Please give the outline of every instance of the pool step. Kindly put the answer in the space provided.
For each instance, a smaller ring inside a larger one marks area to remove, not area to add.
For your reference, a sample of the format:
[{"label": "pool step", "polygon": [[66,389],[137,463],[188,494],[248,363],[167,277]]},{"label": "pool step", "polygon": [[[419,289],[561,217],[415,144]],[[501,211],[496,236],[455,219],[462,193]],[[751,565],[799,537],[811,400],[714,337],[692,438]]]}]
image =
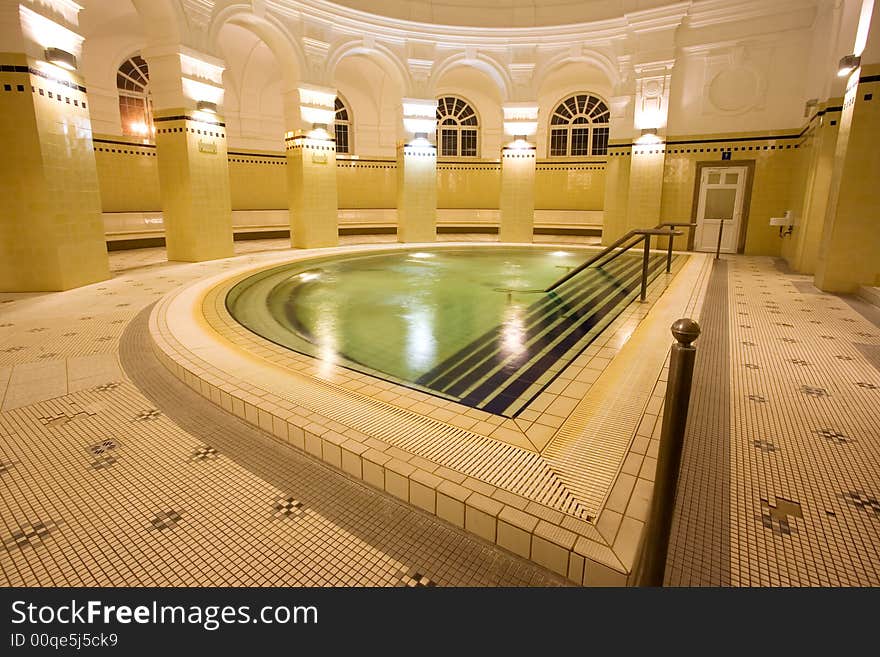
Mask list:
[{"label": "pool step", "polygon": [[[434,391],[457,398],[463,404],[495,414],[512,417],[525,407],[572,360],[635,298],[641,282],[641,258],[619,258],[605,267],[589,269],[511,317],[510,321],[487,332],[421,377],[416,383]],[[651,257],[648,278],[656,277],[666,263],[663,255]]]}]

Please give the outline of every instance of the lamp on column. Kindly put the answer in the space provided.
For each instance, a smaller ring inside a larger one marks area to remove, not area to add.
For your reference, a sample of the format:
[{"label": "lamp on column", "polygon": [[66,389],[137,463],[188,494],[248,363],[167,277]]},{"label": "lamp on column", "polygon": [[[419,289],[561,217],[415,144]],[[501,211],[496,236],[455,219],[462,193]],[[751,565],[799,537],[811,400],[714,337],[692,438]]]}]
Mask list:
[{"label": "lamp on column", "polygon": [[196,109],[199,111],[214,114],[218,113],[218,108],[217,103],[209,101],[201,100],[197,102]]},{"label": "lamp on column", "polygon": [[638,144],[655,144],[660,143],[661,140],[658,134],[658,128],[642,128],[640,137],[636,140]]},{"label": "lamp on column", "polygon": [[305,84],[299,87],[300,105],[300,115],[303,122],[307,125],[311,125],[311,129],[307,135],[310,139],[331,140],[327,127],[335,121],[335,107],[336,91],[312,85]]},{"label": "lamp on column", "polygon": [[503,127],[506,134],[513,137],[513,141],[509,146],[516,149],[532,148],[528,141],[528,137],[534,137],[537,131],[538,123],[538,105],[531,103],[508,103],[503,106]]},{"label": "lamp on column", "polygon": [[45,56],[47,61],[55,65],[70,71],[76,70],[77,66],[77,61],[75,55],[59,48],[54,47],[50,47],[45,50]]},{"label": "lamp on column", "polygon": [[402,102],[404,128],[406,132],[412,134],[413,138],[410,144],[420,146],[431,145],[427,135],[434,133],[436,129],[436,123],[437,101],[424,99],[404,98]]},{"label": "lamp on column", "polygon": [[839,60],[838,73],[836,74],[840,77],[845,77],[852,73],[856,68],[860,66],[861,59],[860,56],[853,54],[847,54]]}]

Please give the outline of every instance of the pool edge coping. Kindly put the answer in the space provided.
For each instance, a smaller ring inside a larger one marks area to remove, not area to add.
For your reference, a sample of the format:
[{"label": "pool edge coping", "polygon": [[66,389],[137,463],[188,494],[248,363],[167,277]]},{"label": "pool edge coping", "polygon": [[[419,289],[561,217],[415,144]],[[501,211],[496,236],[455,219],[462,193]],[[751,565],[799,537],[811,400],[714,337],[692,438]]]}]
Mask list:
[{"label": "pool edge coping", "polygon": [[[592,524],[532,501],[524,506],[512,492],[504,503],[487,488],[481,493],[478,485],[463,477],[450,478],[448,468],[425,469],[379,450],[338,431],[296,419],[288,401],[264,390],[258,397],[216,376],[208,357],[217,344],[206,350],[203,344],[192,349],[186,342],[207,329],[223,340],[203,315],[202,305],[207,295],[245,270],[257,271],[267,266],[265,262],[257,266],[252,263],[197,281],[167,294],[156,305],[150,315],[149,328],[154,353],[171,373],[205,398],[293,446],[334,467],[336,471],[366,483],[458,527],[551,570],[581,585],[631,585],[643,532],[638,519],[603,507]],[[696,316],[704,292],[709,259],[691,253],[690,267],[699,269],[698,284],[693,287],[686,309]],[[643,410],[605,499],[611,496],[639,435]],[[652,437],[645,450],[641,472],[650,466],[650,455],[659,441]],[[652,400],[664,386],[665,364],[652,387]],[[677,275],[661,297],[684,281]],[[278,263],[290,261],[290,252],[279,252]],[[651,320],[650,312],[640,321],[635,333]],[[653,470],[637,478],[653,482]],[[322,249],[311,254],[329,255],[332,249]],[[339,253],[350,253],[353,247],[338,247]],[[658,417],[662,410],[652,401]],[[606,521],[617,514],[617,523]],[[309,252],[302,251],[302,259],[309,258]],[[384,250],[395,245],[376,245]],[[260,358],[247,352],[249,358]],[[415,244],[396,248],[412,248]],[[168,326],[174,322],[176,331]]]}]

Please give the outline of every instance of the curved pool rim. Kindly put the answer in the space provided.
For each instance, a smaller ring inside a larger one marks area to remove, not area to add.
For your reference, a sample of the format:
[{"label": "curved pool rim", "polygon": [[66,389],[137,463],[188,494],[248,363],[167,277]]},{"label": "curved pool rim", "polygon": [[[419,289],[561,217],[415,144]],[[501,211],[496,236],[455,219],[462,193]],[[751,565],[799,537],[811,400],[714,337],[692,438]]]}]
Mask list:
[{"label": "curved pool rim", "polygon": [[[365,375],[353,376],[347,371],[320,372],[312,358],[296,355],[250,333],[224,312],[223,298],[231,285],[253,273],[289,261],[346,252],[414,247],[383,244],[296,252],[270,253],[229,259],[229,269],[174,290],[159,300],[150,315],[149,327],[154,353],[169,371],[212,402],[339,471],[583,584],[627,583],[637,561],[640,530],[619,541],[599,530],[610,512],[615,533],[629,515],[606,510],[605,504],[625,458],[629,457],[637,420],[627,427],[612,466],[606,457],[607,481],[601,472],[590,472],[590,483],[602,491],[597,502],[583,506],[569,488],[577,484],[560,467],[559,459],[533,449],[434,417],[413,406],[384,401],[382,393],[403,392],[401,399],[414,392],[389,384],[364,388]],[[665,362],[665,351],[644,352],[644,345],[659,336],[658,345],[668,343],[667,316],[698,313],[712,261],[700,254],[691,258],[662,295],[652,293],[654,308],[663,307],[652,321],[643,320],[617,358],[634,362],[649,385],[639,412],[648,404]],[[567,442],[589,440],[576,410],[556,434]],[[523,518],[528,527],[522,530],[527,554],[504,537],[505,517]],[[610,390],[604,379],[619,376],[609,366],[583,400],[603,404]],[[643,354],[656,352],[657,358],[646,359]],[[452,247],[473,243],[443,243]]]}]

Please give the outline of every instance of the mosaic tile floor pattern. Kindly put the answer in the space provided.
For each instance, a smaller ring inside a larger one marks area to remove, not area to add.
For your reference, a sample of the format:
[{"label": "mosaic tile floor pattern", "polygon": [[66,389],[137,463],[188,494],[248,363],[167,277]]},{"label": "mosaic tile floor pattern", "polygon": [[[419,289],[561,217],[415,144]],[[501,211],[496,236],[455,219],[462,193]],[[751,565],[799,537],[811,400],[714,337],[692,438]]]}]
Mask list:
[{"label": "mosaic tile floor pattern", "polygon": [[[0,357],[0,403],[13,394],[18,401],[0,414],[0,585],[182,585],[553,586],[565,584],[560,578],[337,474],[211,405],[169,376],[145,347],[142,311],[160,295],[178,285],[224,269],[228,263],[150,265],[147,253],[126,252],[110,255],[115,271],[128,270],[110,281],[60,295],[1,295]],[[46,352],[60,373],[48,379],[35,370],[33,382],[10,379],[11,366],[32,361],[43,367],[40,356]],[[113,362],[81,379],[69,378],[70,363],[97,354]],[[137,386],[121,369],[118,352],[122,338],[125,366],[137,374]],[[64,334],[76,330],[77,342],[64,342]],[[257,243],[245,242],[244,252],[256,251]],[[115,328],[110,340],[103,340],[109,325]]]},{"label": "mosaic tile floor pattern", "polygon": [[[809,277],[781,273],[770,258],[729,258],[714,275],[726,279],[726,294],[708,297],[701,320],[706,330],[703,346],[716,348],[715,359],[708,355],[698,367],[709,369],[723,361],[729,363],[729,396],[724,400],[717,387],[695,385],[692,416],[686,443],[667,582],[674,585],[791,586],[880,586],[880,371],[869,356],[880,343],[880,329],[860,314],[845,299],[815,290]],[[729,441],[718,440],[717,432],[729,431]]]},{"label": "mosaic tile floor pattern", "polygon": [[[551,575],[337,475],[257,433],[235,442],[229,437],[254,431],[229,418],[186,429],[201,411],[184,400],[184,412],[166,399],[146,397],[122,371],[118,356],[120,339],[136,316],[168,290],[231,266],[228,262],[195,264],[166,263],[161,248],[110,254],[115,279],[60,295],[0,295],[0,584],[42,585],[179,584],[367,584],[405,586],[561,583]],[[710,363],[728,362],[728,394],[695,389],[694,410],[711,415],[700,426],[723,434],[708,445],[687,442],[667,583],[675,585],[880,585],[880,382],[880,330],[844,300],[812,289],[810,279],[780,272],[769,258],[727,258],[726,299],[706,303],[704,345],[713,340],[724,347]],[[284,239],[236,243],[237,252],[257,261],[256,251],[286,247]],[[729,462],[729,486],[717,469]],[[728,431],[727,454],[717,452]],[[712,498],[720,489],[726,497],[720,505]]]}]

